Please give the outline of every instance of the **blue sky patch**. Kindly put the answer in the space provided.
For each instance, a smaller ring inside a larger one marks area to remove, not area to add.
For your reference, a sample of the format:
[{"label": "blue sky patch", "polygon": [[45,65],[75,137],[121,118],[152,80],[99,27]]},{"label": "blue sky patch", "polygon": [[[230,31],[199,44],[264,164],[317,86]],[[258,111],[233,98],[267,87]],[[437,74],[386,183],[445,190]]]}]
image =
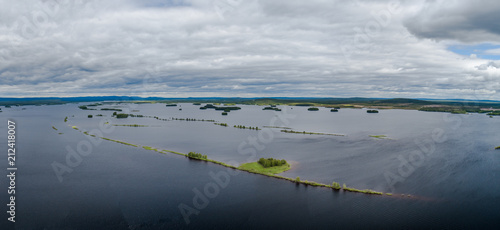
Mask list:
[{"label": "blue sky patch", "polygon": [[466,56],[470,56],[472,54],[476,54],[478,58],[493,60],[500,60],[500,45],[496,45],[489,43],[481,43],[483,44],[473,45],[457,45],[449,46],[448,49],[449,50],[455,53]]}]

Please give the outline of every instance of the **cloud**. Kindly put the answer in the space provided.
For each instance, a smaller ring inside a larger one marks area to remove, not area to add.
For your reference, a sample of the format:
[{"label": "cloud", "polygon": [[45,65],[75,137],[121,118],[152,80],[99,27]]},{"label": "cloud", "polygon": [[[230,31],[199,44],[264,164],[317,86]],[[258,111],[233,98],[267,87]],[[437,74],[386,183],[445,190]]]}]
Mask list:
[{"label": "cloud", "polygon": [[438,40],[456,40],[469,43],[488,42],[494,42],[499,40],[500,36],[500,28],[497,22],[500,21],[500,2],[493,0],[467,1],[461,1],[456,0],[452,1],[426,1],[415,14],[407,18],[404,23],[410,32],[420,38],[428,38]]},{"label": "cloud", "polygon": [[[449,51],[446,43],[418,38],[425,36],[459,41],[461,39],[432,32],[445,24],[460,31],[469,29],[460,26],[461,20],[453,20],[454,15],[468,9],[462,4],[456,3],[449,7],[440,7],[426,13],[420,9],[433,8],[432,4],[386,1],[366,1],[346,2],[321,0],[303,1],[295,0],[257,1],[199,0],[101,1],[61,2],[53,0],[34,3],[0,0],[3,7],[0,12],[0,96],[51,96],[126,95],[182,97],[211,96],[279,96],[376,97],[427,97],[442,98],[475,97],[474,92],[482,92],[480,97],[500,99],[492,87],[499,82],[493,73],[476,68],[490,61],[479,58],[466,58]],[[486,31],[481,35],[468,38],[478,42],[483,37],[496,36],[493,26],[489,23],[470,30]],[[440,12],[451,17],[436,24],[430,23]],[[419,32],[418,28],[428,28],[429,35]],[[399,10],[394,10],[394,3],[399,3]],[[415,21],[410,23],[407,15],[411,15]],[[450,31],[443,34],[454,34]]]}]

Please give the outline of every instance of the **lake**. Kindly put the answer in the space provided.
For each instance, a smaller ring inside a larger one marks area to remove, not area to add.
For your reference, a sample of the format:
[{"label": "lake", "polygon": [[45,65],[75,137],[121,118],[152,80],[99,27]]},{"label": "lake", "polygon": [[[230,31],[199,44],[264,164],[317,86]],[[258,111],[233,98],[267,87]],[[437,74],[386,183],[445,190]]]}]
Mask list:
[{"label": "lake", "polygon": [[[191,104],[179,104],[175,107],[166,107],[163,103],[150,104],[112,103],[96,107],[121,109],[126,113],[155,116],[169,121],[146,117],[111,118],[112,111],[82,110],[77,107],[86,103],[75,104],[34,106],[3,108],[0,114],[0,140],[7,144],[7,119],[13,119],[17,125],[16,225],[7,221],[5,205],[0,229],[251,229],[290,228],[326,229],[337,228],[436,228],[498,228],[500,224],[500,151],[493,148],[500,145],[499,135],[500,117],[490,118],[483,114],[456,114],[425,112],[409,110],[382,110],[377,114],[368,114],[365,109],[341,109],[337,113],[321,107],[319,111],[308,111],[307,107],[279,106],[281,112],[262,110],[262,106],[238,105],[242,110],[232,111],[226,116],[212,109],[202,110]],[[328,184],[335,182],[359,189],[370,189],[394,195],[382,196],[336,191],[326,188],[298,185],[287,181],[234,170],[212,163],[193,160],[174,154],[165,154],[104,140],[96,141],[81,131],[99,130],[104,137],[133,144],[186,153],[193,151],[207,155],[211,159],[235,165],[256,161],[261,157],[283,159],[292,163],[292,169],[279,175]],[[8,177],[2,176],[0,198],[4,205],[8,203]],[[285,128],[265,128],[264,126],[284,127],[300,132],[339,134],[344,136],[300,134],[280,132]],[[227,128],[211,122],[171,120],[172,117],[212,120],[228,124]],[[53,166],[59,164],[69,168],[58,178]],[[232,125],[257,126],[263,130],[237,129]],[[0,161],[7,176],[7,154]],[[180,206],[189,214],[189,224],[181,213]],[[137,124],[145,127],[109,126],[113,125]],[[385,135],[385,138],[377,138],[370,135]],[[75,157],[71,151],[83,153]]]}]

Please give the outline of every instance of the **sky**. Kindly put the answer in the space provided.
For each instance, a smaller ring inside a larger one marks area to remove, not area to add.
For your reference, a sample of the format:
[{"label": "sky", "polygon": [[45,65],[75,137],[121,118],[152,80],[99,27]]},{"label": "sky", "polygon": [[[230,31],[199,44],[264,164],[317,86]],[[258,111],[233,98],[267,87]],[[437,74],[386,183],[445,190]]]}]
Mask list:
[{"label": "sky", "polygon": [[268,0],[146,0],[72,1],[64,0],[24,1],[0,0],[0,78],[0,97],[134,96],[187,97],[348,97],[462,99],[500,100],[500,1],[492,0],[464,1],[400,1]]}]

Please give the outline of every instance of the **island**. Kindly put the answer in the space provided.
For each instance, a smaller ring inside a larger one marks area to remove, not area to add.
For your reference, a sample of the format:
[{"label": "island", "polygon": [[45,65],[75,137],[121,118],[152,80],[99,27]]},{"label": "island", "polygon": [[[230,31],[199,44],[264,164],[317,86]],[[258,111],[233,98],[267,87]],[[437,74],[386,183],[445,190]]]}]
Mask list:
[{"label": "island", "polygon": [[266,107],[261,110],[268,110],[281,111],[281,109],[274,107],[276,106],[272,107],[273,106],[269,107]]},{"label": "island", "polygon": [[319,111],[319,108],[313,107],[309,108],[308,107],[308,111]]},{"label": "island", "polygon": [[283,158],[282,160],[270,158],[261,158],[256,162],[242,164],[240,167],[237,167],[242,170],[253,172],[264,174],[278,174],[282,172],[286,171],[290,169],[290,165]]},{"label": "island", "polygon": [[377,110],[367,110],[367,113],[379,113],[379,111]]}]

